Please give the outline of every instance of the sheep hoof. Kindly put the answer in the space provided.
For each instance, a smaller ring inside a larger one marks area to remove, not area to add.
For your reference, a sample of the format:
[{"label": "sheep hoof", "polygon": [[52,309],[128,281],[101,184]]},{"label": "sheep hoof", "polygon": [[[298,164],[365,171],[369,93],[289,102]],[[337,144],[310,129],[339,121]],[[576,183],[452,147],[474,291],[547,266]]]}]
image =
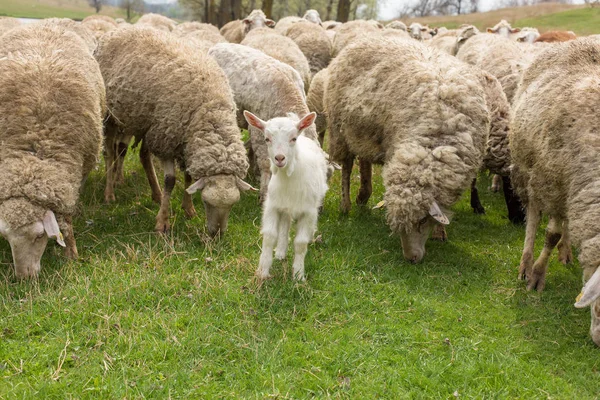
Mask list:
[{"label": "sheep hoof", "polygon": [[64,249],[64,253],[65,257],[69,259],[74,260],[78,259],[78,253],[77,248],[73,246],[74,247],[69,246]]},{"label": "sheep hoof", "polygon": [[539,292],[542,292],[545,286],[545,272],[538,272],[534,271],[527,281],[527,291],[536,290]]},{"label": "sheep hoof", "polygon": [[115,197],[114,193],[108,193],[110,194],[105,194],[105,203],[109,204],[110,203],[116,201],[116,197]]},{"label": "sheep hoof", "polygon": [[559,256],[558,258],[560,262],[564,265],[566,265],[572,263],[573,259],[573,257],[572,252],[570,248],[565,247],[563,248],[559,248]]},{"label": "sheep hoof", "polygon": [[158,233],[166,233],[170,230],[170,226],[168,222],[157,222],[156,226],[155,227],[155,231]]},{"label": "sheep hoof", "polygon": [[518,278],[520,280],[527,280],[527,276],[531,274],[528,274],[528,270],[530,270],[530,269],[526,264],[522,262],[519,267],[519,271]]},{"label": "sheep hoof", "polygon": [[479,206],[473,207],[473,212],[476,214],[481,215],[485,214],[485,210],[482,205],[477,205]]},{"label": "sheep hoof", "polygon": [[365,205],[367,204],[369,199],[371,195],[371,193],[365,193],[359,192],[359,193],[356,198],[356,204],[360,206]]},{"label": "sheep hoof", "polygon": [[191,219],[196,217],[197,215],[197,213],[194,207],[192,206],[193,207],[185,208],[184,207],[184,211],[186,218]]}]

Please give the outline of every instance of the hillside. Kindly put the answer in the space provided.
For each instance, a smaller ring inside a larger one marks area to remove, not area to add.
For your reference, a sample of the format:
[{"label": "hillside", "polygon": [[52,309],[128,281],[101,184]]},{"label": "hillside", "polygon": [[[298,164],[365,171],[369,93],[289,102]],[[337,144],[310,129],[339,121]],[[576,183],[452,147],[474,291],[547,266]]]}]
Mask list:
[{"label": "hillside", "polygon": [[[34,18],[63,17],[75,19],[81,19],[95,12],[94,8],[90,7],[87,0],[0,0],[0,15],[5,16]],[[101,10],[100,14],[108,15],[114,17],[124,17],[125,13],[120,9],[115,7],[105,6]]]}]

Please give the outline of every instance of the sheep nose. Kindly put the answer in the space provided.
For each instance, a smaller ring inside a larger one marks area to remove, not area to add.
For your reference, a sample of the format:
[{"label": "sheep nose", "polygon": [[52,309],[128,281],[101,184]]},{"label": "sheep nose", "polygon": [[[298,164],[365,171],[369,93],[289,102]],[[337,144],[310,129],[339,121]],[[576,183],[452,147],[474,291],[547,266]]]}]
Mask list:
[{"label": "sheep nose", "polygon": [[285,160],[285,156],[283,155],[277,155],[273,158],[275,158],[275,160],[281,163],[282,162]]}]

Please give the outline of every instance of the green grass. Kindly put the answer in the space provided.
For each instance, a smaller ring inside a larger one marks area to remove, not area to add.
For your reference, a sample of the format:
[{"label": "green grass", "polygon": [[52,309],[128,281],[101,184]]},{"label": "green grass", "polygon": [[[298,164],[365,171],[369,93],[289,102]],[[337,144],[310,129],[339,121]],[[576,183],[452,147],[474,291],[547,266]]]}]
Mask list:
[{"label": "green grass", "polygon": [[[178,205],[183,187],[178,182],[173,203],[173,232],[164,238],[151,232],[158,207],[150,201],[148,185],[133,153],[128,156],[126,184],[117,190],[117,204],[103,205],[103,167],[88,178],[79,216],[74,220],[81,260],[69,263],[55,245],[47,248],[39,281],[17,282],[12,271],[10,248],[5,241],[0,242],[0,373],[0,398],[400,398],[454,398],[455,391],[462,398],[598,398],[600,354],[588,336],[589,312],[572,307],[582,282],[578,265],[565,267],[552,258],[545,293],[526,293],[523,283],[515,279],[525,229],[508,223],[501,195],[489,193],[487,177],[479,181],[486,216],[473,215],[466,196],[456,205],[447,243],[428,242],[424,263],[415,266],[403,261],[399,238],[390,234],[382,210],[353,208],[349,216],[339,215],[339,173],[334,177],[318,226],[324,242],[310,246],[307,258],[307,284],[297,285],[291,279],[291,262],[274,263],[274,278],[259,286],[252,277],[260,255],[260,214],[256,194],[245,195],[234,208],[226,237],[217,243],[207,238],[201,200],[195,199],[199,217],[187,221]],[[377,168],[372,206],[382,198],[383,188]],[[354,175],[353,191],[359,179]]]},{"label": "green grass", "polygon": [[[33,18],[46,18],[55,17],[77,19],[81,20],[87,16],[95,13],[95,9],[89,6],[87,0],[0,0],[0,16],[22,17]],[[115,17],[124,17],[125,13],[120,9],[113,7],[103,6],[100,14],[109,15]]]},{"label": "green grass", "polygon": [[516,24],[518,26],[531,26],[536,27],[542,32],[552,30],[571,30],[575,32],[579,35],[587,35],[600,33],[600,8],[582,8],[573,10],[551,14],[533,18],[519,19]]}]

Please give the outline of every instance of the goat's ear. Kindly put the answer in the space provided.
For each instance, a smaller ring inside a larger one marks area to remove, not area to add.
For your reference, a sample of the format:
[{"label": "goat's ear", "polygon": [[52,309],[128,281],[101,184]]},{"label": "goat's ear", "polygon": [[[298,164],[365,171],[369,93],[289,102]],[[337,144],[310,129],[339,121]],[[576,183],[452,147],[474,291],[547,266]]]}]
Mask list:
[{"label": "goat's ear", "polygon": [[296,126],[299,132],[300,132],[307,128],[313,123],[316,118],[316,114],[315,112],[311,112],[305,116],[298,122]]},{"label": "goat's ear", "polygon": [[431,205],[429,210],[429,214],[438,222],[444,225],[448,225],[450,223],[448,218],[441,210],[438,204],[434,201]]},{"label": "goat's ear", "polygon": [[236,177],[236,184],[239,190],[244,191],[252,190],[253,191],[257,191],[259,190],[253,187],[249,184],[238,177]]},{"label": "goat's ear", "polygon": [[205,179],[204,177],[199,179],[187,188],[186,191],[190,195],[195,193],[200,190],[200,191],[205,187],[206,183],[206,177]]},{"label": "goat's ear", "polygon": [[600,297],[600,268],[597,268],[592,276],[586,283],[583,288],[574,305],[577,308],[583,308],[591,304]]},{"label": "goat's ear", "polygon": [[48,209],[44,215],[43,219],[43,223],[44,229],[48,237],[56,240],[59,245],[63,247],[66,247],[62,233],[61,234],[54,212]]},{"label": "goat's ear", "polygon": [[521,29],[519,28],[514,28],[509,32],[513,33],[517,33],[521,31]]},{"label": "goat's ear", "polygon": [[266,19],[265,22],[266,26],[273,28],[275,25],[276,24],[274,20],[268,19]]},{"label": "goat's ear", "polygon": [[254,127],[258,129],[262,132],[264,132],[265,127],[266,123],[255,115],[250,112],[246,110],[243,113],[244,116],[249,125]]}]

